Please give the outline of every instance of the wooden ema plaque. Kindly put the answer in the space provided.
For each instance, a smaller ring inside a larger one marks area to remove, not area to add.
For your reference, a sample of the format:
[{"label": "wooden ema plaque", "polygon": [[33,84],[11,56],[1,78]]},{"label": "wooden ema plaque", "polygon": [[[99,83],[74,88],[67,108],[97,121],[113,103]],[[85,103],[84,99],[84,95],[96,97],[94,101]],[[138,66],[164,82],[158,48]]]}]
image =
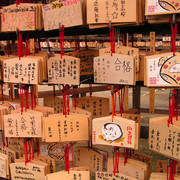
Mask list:
[{"label": "wooden ema plaque", "polygon": [[40,12],[42,7],[42,5],[33,4],[27,3],[22,3],[17,6],[15,4],[7,6],[4,6],[1,12],[1,26],[2,32],[15,31],[17,27],[20,31],[25,31],[40,30],[42,27],[42,17]]},{"label": "wooden ema plaque", "polygon": [[[117,54],[121,54],[126,55],[133,56],[135,62],[135,66],[136,72],[139,72],[140,68],[139,67],[139,48],[135,48],[126,46],[122,46],[118,47],[116,45],[115,49],[115,53]],[[110,54],[111,52],[110,47],[108,48],[101,48],[99,51],[99,56],[102,56],[106,54]]]},{"label": "wooden ema plaque", "polygon": [[167,54],[162,54],[150,56],[146,56],[146,71],[147,73],[146,78],[147,86],[150,87],[156,87],[161,86],[166,87],[164,86],[172,87],[179,86],[180,84],[180,75],[179,71],[180,57],[180,53],[176,53],[174,57],[172,53],[165,53]]},{"label": "wooden ema plaque", "polygon": [[3,75],[4,79],[4,82],[10,83],[14,83],[31,84],[38,84],[38,77],[39,61],[37,60],[26,57],[22,57],[20,61],[19,58],[10,59],[6,60],[5,59],[3,64],[4,68]]},{"label": "wooden ema plaque", "polygon": [[[42,156],[48,157],[56,160],[57,161],[64,161],[64,144],[60,143],[41,143],[40,146],[40,151]],[[70,148],[70,151],[69,160],[72,161],[72,152]]]},{"label": "wooden ema plaque", "polygon": [[43,12],[44,26],[44,30],[47,31],[57,29],[59,29],[59,24],[66,26],[64,27],[69,27],[83,25],[82,10],[82,4],[80,0],[72,1],[68,0],[62,1],[57,0],[57,1],[50,3],[51,4],[44,5],[42,10]]},{"label": "wooden ema plaque", "polygon": [[2,153],[6,155],[8,155],[8,163],[14,163],[16,158],[16,152],[13,150],[7,147],[0,146],[0,153]]},{"label": "wooden ema plaque", "polygon": [[[148,179],[147,174],[147,164],[146,164],[142,162],[131,159],[130,160],[129,158],[127,162],[125,166],[124,164],[124,158],[120,157],[119,160],[119,169],[120,173],[121,173],[127,176],[140,180],[146,180]],[[108,165],[107,172],[109,172],[113,173],[113,158],[108,158]]]},{"label": "wooden ema plaque", "polygon": [[70,172],[69,173],[65,171],[56,172],[56,173],[49,174],[46,176],[46,180],[57,180],[61,179],[72,180],[74,179],[79,180],[89,180],[90,178],[90,172],[88,171],[80,171],[70,170]]},{"label": "wooden ema plaque", "polygon": [[134,85],[135,81],[135,74],[134,61],[133,56],[124,55],[120,54],[113,54],[111,57],[111,54],[108,54],[94,58],[94,82],[97,83],[117,84],[132,85]]},{"label": "wooden ema plaque", "polygon": [[56,114],[57,113],[61,113],[63,109],[63,99],[59,97],[45,97],[44,100],[44,106],[54,108],[54,113]]},{"label": "wooden ema plaque", "polygon": [[132,22],[136,22],[137,20],[137,4],[136,0],[117,1],[115,2],[112,0],[108,1],[108,3],[105,2],[107,1],[102,0],[98,0],[94,3],[93,1],[89,0],[87,2],[87,22],[88,24],[107,23],[110,21],[113,23],[119,23]]},{"label": "wooden ema plaque", "polygon": [[44,131],[45,139],[46,142],[64,142],[81,141],[85,141],[89,140],[88,123],[88,117],[86,116],[75,114],[71,114],[66,116],[61,114],[56,114],[58,115],[52,115],[48,117],[44,117],[43,120]]},{"label": "wooden ema plaque", "polygon": [[27,177],[35,180],[44,180],[45,178],[45,166],[39,165],[32,163],[27,163],[27,164],[26,166],[24,162],[21,162],[17,163],[12,163],[10,164],[11,178],[12,180],[16,180],[17,178],[20,179],[26,179]]},{"label": "wooden ema plaque", "polygon": [[92,138],[92,142],[94,145],[98,144],[99,145],[103,145],[114,146],[132,148],[137,148],[138,144],[138,127],[136,123],[134,121],[130,120],[120,117],[115,116],[112,122],[112,116],[109,116],[107,117],[93,119]]},{"label": "wooden ema plaque", "polygon": [[101,155],[98,151],[91,149],[87,150],[89,149],[85,147],[77,147],[76,152],[76,165],[80,167],[87,166],[88,166],[90,171],[95,173],[97,171],[102,171],[103,169],[103,155]]},{"label": "wooden ema plaque", "polygon": [[[157,160],[156,167],[156,171],[160,173],[167,173],[167,164],[168,166],[167,160]],[[180,175],[180,162],[179,160],[176,164],[176,174],[179,175]],[[169,168],[169,173],[170,171],[170,166]]]},{"label": "wooden ema plaque", "polygon": [[[82,98],[77,98],[76,103],[77,103],[77,107],[79,107],[80,108],[88,111],[91,112],[93,118],[97,117],[101,117],[109,115],[109,98],[95,97],[80,97]],[[74,106],[74,102],[73,100],[73,104]]]},{"label": "wooden ema plaque", "polygon": [[148,15],[153,15],[166,14],[170,14],[179,13],[180,11],[180,7],[179,0],[172,0],[174,1],[170,0],[146,0],[145,14]]},{"label": "wooden ema plaque", "polygon": [[73,57],[67,56],[63,56],[61,59],[61,56],[57,56],[50,58],[47,63],[48,65],[48,83],[51,84],[67,84],[67,81],[69,85],[79,85],[80,83],[80,59]]},{"label": "wooden ema plaque", "polygon": [[0,177],[5,178],[7,178],[7,175],[9,175],[9,171],[8,173],[9,169],[8,156],[2,153],[0,153]]},{"label": "wooden ema plaque", "polygon": [[92,75],[93,73],[93,58],[99,56],[99,51],[97,50],[87,49],[89,50],[84,51],[86,50],[79,51],[75,51],[67,53],[66,54],[66,55],[76,57],[80,59],[80,75]]},{"label": "wooden ema plaque", "polygon": [[[153,172],[153,174],[152,172],[149,180],[154,180],[154,179],[158,180],[162,180],[167,179],[167,173],[161,173]],[[179,176],[175,174],[174,178],[172,179],[177,180],[179,180],[180,178],[180,176]]]},{"label": "wooden ema plaque", "polygon": [[115,175],[113,174],[115,173],[107,172],[96,172],[96,180],[123,180],[121,179],[128,180],[136,180],[136,178],[130,177],[126,175],[119,173]]},{"label": "wooden ema plaque", "polygon": [[179,150],[180,142],[180,125],[179,121],[174,120],[173,122],[173,126],[171,123],[168,128],[168,122],[167,124],[168,117],[161,117],[157,118],[152,118],[150,119],[149,136],[149,148],[157,153],[158,153],[173,159],[180,160],[180,154]]},{"label": "wooden ema plaque", "polygon": [[22,116],[21,113],[18,113],[7,115],[4,116],[4,127],[5,137],[31,137],[29,138],[36,137],[42,137],[42,124],[41,126],[42,120],[42,114],[37,113],[35,114],[30,113],[26,112],[23,112]]}]

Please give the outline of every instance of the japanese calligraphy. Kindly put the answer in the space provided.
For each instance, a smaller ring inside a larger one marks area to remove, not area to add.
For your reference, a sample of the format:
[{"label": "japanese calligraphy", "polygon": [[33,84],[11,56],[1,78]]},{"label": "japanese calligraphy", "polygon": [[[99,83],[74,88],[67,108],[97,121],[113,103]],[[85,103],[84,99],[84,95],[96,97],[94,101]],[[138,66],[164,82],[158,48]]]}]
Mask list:
[{"label": "japanese calligraphy", "polygon": [[67,84],[67,82],[71,85],[79,85],[80,81],[80,59],[71,57],[69,56],[64,56],[63,55],[62,60],[60,56],[55,56],[57,57],[53,57],[49,59],[48,60],[48,83],[53,84]]},{"label": "japanese calligraphy", "polygon": [[42,128],[41,124],[42,118],[42,114],[35,114],[24,112],[21,116],[21,113],[18,113],[7,115],[4,116],[5,137],[42,137]]},{"label": "japanese calligraphy", "polygon": [[13,83],[20,83],[20,82],[24,84],[38,84],[39,79],[38,76],[39,61],[37,60],[24,57],[20,60],[17,58],[12,59],[4,60],[4,82]]},{"label": "japanese calligraphy", "polygon": [[54,2],[53,2],[44,6],[43,7],[43,11],[44,27],[45,31],[56,29],[59,29],[59,23],[60,23],[66,27],[69,27],[83,25],[82,12],[82,5],[80,0],[70,1],[71,0],[66,0],[59,2],[59,0]]},{"label": "japanese calligraphy", "polygon": [[88,24],[103,23],[108,23],[110,20],[112,23],[131,22],[136,22],[137,15],[136,14],[136,7],[137,5],[135,0],[131,1],[133,0],[88,0],[87,3],[87,22]]},{"label": "japanese calligraphy", "polygon": [[175,120],[173,125],[170,124],[168,128],[167,121],[168,117],[160,117],[158,118],[151,118],[150,120],[149,139],[149,148],[154,151],[162,154],[169,157],[180,160],[180,151],[179,153],[180,147],[180,132],[178,123]]},{"label": "japanese calligraphy", "polygon": [[110,54],[106,54],[108,55],[105,55],[94,58],[94,82],[97,83],[101,83],[120,84],[134,85],[134,61],[132,56],[123,55],[119,54],[114,54],[111,56]]}]

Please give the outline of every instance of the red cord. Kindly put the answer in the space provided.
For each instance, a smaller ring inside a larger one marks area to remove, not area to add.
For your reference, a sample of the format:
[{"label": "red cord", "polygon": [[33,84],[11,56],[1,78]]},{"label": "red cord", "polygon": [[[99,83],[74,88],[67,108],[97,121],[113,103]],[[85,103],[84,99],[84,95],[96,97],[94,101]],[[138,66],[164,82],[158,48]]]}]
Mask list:
[{"label": "red cord", "polygon": [[77,87],[75,87],[73,88],[74,102],[74,108],[76,111],[77,103]]},{"label": "red cord", "polygon": [[113,89],[112,96],[112,123],[115,115],[116,117],[116,112],[115,114],[116,108],[116,95],[117,89]]},{"label": "red cord", "polygon": [[20,3],[20,0],[16,0],[16,5],[17,7]]},{"label": "red cord", "polygon": [[32,139],[32,159],[34,159],[34,139]]},{"label": "red cord", "polygon": [[123,89],[120,89],[120,91],[118,91],[119,99],[119,105],[120,109],[119,112],[122,117],[123,109],[123,105],[124,97],[124,93]]},{"label": "red cord", "polygon": [[19,30],[18,28],[17,31],[17,44],[18,56],[20,60],[22,56],[23,58],[24,54],[24,53],[22,41],[22,35]]},{"label": "red cord", "polygon": [[176,90],[174,89],[172,92],[172,101],[171,103],[171,98],[169,94],[169,115],[168,122],[168,126],[169,128],[169,124],[173,124],[173,117],[176,117],[176,121],[178,118],[178,95]]},{"label": "red cord", "polygon": [[3,83],[1,83],[1,91],[2,99],[2,103],[4,103],[4,99],[3,88]]},{"label": "red cord", "polygon": [[124,150],[124,167],[126,165],[129,155],[129,150],[130,149],[126,148]]},{"label": "red cord", "polygon": [[31,140],[28,141],[29,149],[29,161],[31,161],[31,157],[32,159],[31,154]]},{"label": "red cord", "polygon": [[[111,30],[109,31],[110,37],[111,51],[111,57],[114,52],[115,54],[115,49],[116,35],[116,30],[111,24]],[[106,24],[109,26],[109,23]]]},{"label": "red cord", "polygon": [[25,110],[29,109],[29,87],[27,85],[25,88]]},{"label": "red cord", "polygon": [[61,29],[59,32],[60,40],[61,54],[61,59],[64,54],[65,54],[64,49],[64,24],[63,26],[62,24]]},{"label": "red cord", "polygon": [[70,108],[70,86],[68,85],[66,85],[67,91],[67,113],[69,116]]},{"label": "red cord", "polygon": [[40,151],[40,147],[39,138],[37,138],[37,142],[38,150],[37,154],[39,158]]},{"label": "red cord", "polygon": [[66,144],[64,154],[65,170],[66,172],[67,170],[69,174],[69,146],[70,145]]},{"label": "red cord", "polygon": [[113,155],[113,170],[114,168],[113,172],[115,176],[117,172],[118,174],[119,172],[119,147],[118,149],[115,145]]},{"label": "red cord", "polygon": [[23,89],[24,85],[21,85],[20,89],[20,93],[21,105],[21,116],[23,113]]},{"label": "red cord", "polygon": [[177,24],[175,19],[175,24],[173,28],[172,18],[170,21],[171,21],[171,35],[172,33],[171,38],[171,50],[173,53],[173,55],[175,55],[176,47],[176,43],[177,29]]},{"label": "red cord", "polygon": [[75,36],[75,51],[80,51],[79,36]]},{"label": "red cord", "polygon": [[27,139],[25,137],[24,142],[24,147],[25,161],[25,166],[28,162],[28,150],[27,143]]},{"label": "red cord", "polygon": [[34,99],[34,94],[33,85],[31,88],[31,108],[33,111]]},{"label": "red cord", "polygon": [[3,145],[3,149],[5,146],[5,141],[4,130],[0,131],[2,132],[2,137]]},{"label": "red cord", "polygon": [[63,99],[63,116],[64,114],[66,118],[67,113],[66,106],[66,89],[64,85],[63,84],[63,89],[62,93]]}]

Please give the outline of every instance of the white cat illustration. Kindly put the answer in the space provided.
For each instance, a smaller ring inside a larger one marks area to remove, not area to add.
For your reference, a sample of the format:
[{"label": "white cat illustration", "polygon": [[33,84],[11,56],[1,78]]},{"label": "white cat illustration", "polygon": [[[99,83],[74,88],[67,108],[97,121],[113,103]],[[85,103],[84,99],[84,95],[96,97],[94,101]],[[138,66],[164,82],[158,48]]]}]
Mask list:
[{"label": "white cat illustration", "polygon": [[111,143],[119,139],[123,136],[123,133],[121,128],[118,124],[112,123],[107,123],[103,125],[102,129],[102,133],[105,141],[111,141]]}]

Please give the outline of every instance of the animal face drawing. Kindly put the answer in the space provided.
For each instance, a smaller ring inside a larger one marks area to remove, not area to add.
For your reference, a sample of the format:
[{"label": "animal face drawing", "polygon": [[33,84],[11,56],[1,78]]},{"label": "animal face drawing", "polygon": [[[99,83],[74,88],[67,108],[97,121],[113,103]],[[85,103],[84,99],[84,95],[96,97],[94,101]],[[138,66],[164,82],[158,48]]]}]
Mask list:
[{"label": "animal face drawing", "polygon": [[174,85],[172,84],[179,85],[180,85],[180,63],[178,61],[176,56],[173,56],[169,58],[164,58],[164,57],[159,59],[159,61],[158,65],[161,66],[160,71],[161,72],[159,72],[162,79],[168,83]]},{"label": "animal face drawing", "polygon": [[180,0],[159,0],[158,2],[160,6],[164,9],[168,11],[178,11],[180,8]]},{"label": "animal face drawing", "polygon": [[112,143],[113,142],[117,140],[122,139],[120,138],[124,135],[123,134],[121,127],[117,124],[113,123],[107,123],[103,125],[102,129],[102,133],[105,141],[108,141]]}]

